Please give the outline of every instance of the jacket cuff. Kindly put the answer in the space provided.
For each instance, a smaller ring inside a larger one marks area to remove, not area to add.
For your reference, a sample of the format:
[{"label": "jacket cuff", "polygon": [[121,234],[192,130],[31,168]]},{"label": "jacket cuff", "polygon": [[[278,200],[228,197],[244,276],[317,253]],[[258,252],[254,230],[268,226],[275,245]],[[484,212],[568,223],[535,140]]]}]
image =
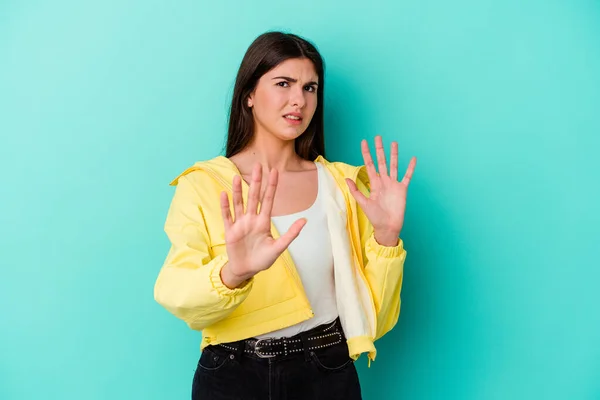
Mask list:
[{"label": "jacket cuff", "polygon": [[222,262],[215,263],[210,273],[210,278],[212,286],[220,296],[234,296],[241,295],[245,294],[250,291],[254,280],[254,276],[245,282],[239,287],[232,289],[228,287],[222,282],[221,275],[221,271],[223,267],[227,262],[226,256],[225,258],[224,256]]},{"label": "jacket cuff", "polygon": [[378,243],[375,238],[373,233],[369,238],[366,243],[366,247],[374,252],[378,257],[389,258],[395,258],[401,256],[404,251],[403,244],[403,240],[399,239],[398,245],[392,247],[384,246]]}]

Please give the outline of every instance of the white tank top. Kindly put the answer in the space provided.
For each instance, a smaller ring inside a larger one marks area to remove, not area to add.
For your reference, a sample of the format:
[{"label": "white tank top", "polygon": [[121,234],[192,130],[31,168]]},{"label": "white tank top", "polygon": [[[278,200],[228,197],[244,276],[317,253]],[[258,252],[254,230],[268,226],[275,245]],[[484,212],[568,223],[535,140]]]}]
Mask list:
[{"label": "white tank top", "polygon": [[299,235],[288,248],[291,257],[295,265],[314,313],[314,317],[301,323],[255,337],[259,338],[292,336],[320,325],[334,321],[338,316],[335,287],[332,250],[323,195],[322,184],[324,172],[320,163],[315,163],[317,167],[318,185],[317,197],[312,205],[306,210],[288,215],[272,217],[272,221],[280,234],[284,234],[296,220],[303,217],[307,219],[306,224]]}]

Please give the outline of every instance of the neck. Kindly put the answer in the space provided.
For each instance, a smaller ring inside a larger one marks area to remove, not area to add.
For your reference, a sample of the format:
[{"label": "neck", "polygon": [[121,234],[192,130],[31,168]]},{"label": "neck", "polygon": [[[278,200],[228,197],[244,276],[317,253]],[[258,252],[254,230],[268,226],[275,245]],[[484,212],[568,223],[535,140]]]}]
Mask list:
[{"label": "neck", "polygon": [[303,160],[295,151],[295,144],[294,140],[283,141],[271,135],[255,135],[251,143],[242,151],[252,164],[257,162],[261,164],[264,170],[276,169],[279,171],[289,171],[298,169]]}]

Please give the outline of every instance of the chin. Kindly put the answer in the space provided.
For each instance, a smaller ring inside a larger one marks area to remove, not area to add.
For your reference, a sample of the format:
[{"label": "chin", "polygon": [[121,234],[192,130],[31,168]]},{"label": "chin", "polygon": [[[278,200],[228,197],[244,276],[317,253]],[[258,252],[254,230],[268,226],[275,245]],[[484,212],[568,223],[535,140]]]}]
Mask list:
[{"label": "chin", "polygon": [[283,140],[294,140],[301,136],[306,130],[306,128],[301,128],[303,129],[298,128],[294,129],[287,128],[287,129],[276,131],[278,132],[274,135]]}]

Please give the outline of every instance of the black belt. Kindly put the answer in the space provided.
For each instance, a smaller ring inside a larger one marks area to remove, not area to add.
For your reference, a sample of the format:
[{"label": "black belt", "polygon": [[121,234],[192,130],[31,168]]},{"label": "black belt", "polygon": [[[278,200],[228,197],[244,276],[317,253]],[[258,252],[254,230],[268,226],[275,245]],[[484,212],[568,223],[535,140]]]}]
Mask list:
[{"label": "black belt", "polygon": [[240,345],[243,346],[243,353],[249,355],[255,355],[261,358],[270,358],[308,351],[332,346],[341,343],[345,338],[339,322],[339,318],[329,324],[321,325],[306,332],[289,337],[260,339],[254,338],[246,339],[240,342],[222,343],[218,345],[232,351],[238,351]]}]

